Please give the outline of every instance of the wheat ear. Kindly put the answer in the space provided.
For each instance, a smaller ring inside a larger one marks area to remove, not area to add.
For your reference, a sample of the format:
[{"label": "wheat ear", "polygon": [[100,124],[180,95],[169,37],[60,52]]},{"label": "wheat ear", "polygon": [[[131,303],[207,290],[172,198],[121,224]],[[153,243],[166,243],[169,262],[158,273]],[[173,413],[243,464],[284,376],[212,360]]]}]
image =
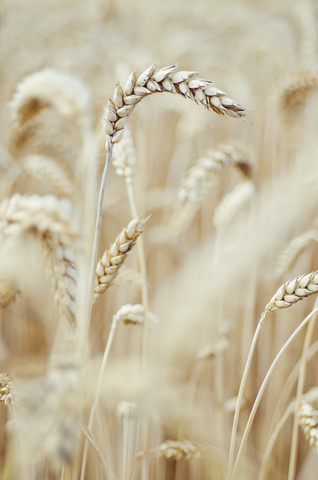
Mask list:
[{"label": "wheat ear", "polygon": [[26,77],[17,85],[15,93],[12,100],[9,105],[12,121],[21,126],[40,112],[44,108],[51,107],[56,109],[60,115],[71,117],[85,118],[91,110],[91,94],[89,89],[83,81],[75,76],[57,71],[57,70],[47,68],[34,73]]},{"label": "wheat ear", "polygon": [[109,100],[105,113],[105,131],[107,135],[106,148],[108,150],[111,144],[118,143],[122,137],[125,126],[131,113],[136,105],[144,98],[154,93],[163,92],[174,93],[193,100],[197,103],[201,104],[209,110],[214,111],[220,115],[227,115],[235,117],[240,117],[244,115],[244,108],[226,96],[224,92],[212,86],[212,81],[197,78],[197,72],[185,71],[175,72],[176,66],[174,65],[162,68],[158,70],[157,65],[153,65],[139,75],[132,71],[123,89],[118,82],[113,98]]},{"label": "wheat ear", "polygon": [[304,298],[318,291],[318,272],[314,271],[307,275],[302,275],[295,278],[294,280],[288,281],[280,287],[265,308],[258,323],[252,340],[243,374],[241,380],[233,422],[231,438],[229,458],[227,478],[229,479],[233,463],[235,443],[240,407],[248,374],[256,344],[263,323],[270,312],[278,309],[290,307],[290,306]]},{"label": "wheat ear", "polygon": [[4,403],[10,407],[15,401],[16,397],[14,388],[13,379],[9,374],[5,373],[1,373],[0,376],[0,402]]},{"label": "wheat ear", "polygon": [[317,88],[318,84],[318,74],[316,71],[308,70],[304,70],[296,73],[296,74],[289,76],[281,82],[280,86],[277,88],[278,94],[278,106],[286,121],[294,117],[295,112],[304,104],[309,94]]},{"label": "wheat ear", "polygon": [[67,172],[64,168],[51,158],[39,155],[28,155],[20,160],[20,165],[23,171],[28,175],[41,182],[44,180],[51,188],[53,193],[60,197],[73,199],[76,195],[76,190],[73,183],[69,177]]},{"label": "wheat ear", "polygon": [[276,276],[281,277],[295,262],[299,256],[308,246],[312,242],[318,242],[318,233],[317,229],[311,229],[298,236],[293,239],[286,247],[279,258]]},{"label": "wheat ear", "polygon": [[108,250],[106,250],[97,265],[96,272],[94,292],[94,297],[95,299],[108,288],[111,286],[120,268],[126,259],[129,252],[135,244],[139,236],[143,231],[145,220],[142,216],[138,218],[133,219],[122,231],[117,237],[115,241]]},{"label": "wheat ear", "polygon": [[310,445],[315,447],[318,453],[318,411],[312,407],[309,403],[304,402],[301,405],[297,413],[298,421],[305,438],[309,441]]},{"label": "wheat ear", "polygon": [[202,456],[202,451],[199,446],[188,440],[179,441],[173,440],[167,440],[159,445],[158,447],[153,449],[153,450],[159,457],[163,457],[167,459],[180,460],[184,459],[189,461],[193,458],[198,458]]},{"label": "wheat ear", "polygon": [[78,226],[73,205],[67,199],[59,199],[53,196],[23,195],[16,194],[0,203],[0,238],[4,239],[8,237],[26,232],[30,232],[40,239],[45,252],[49,259],[54,286],[54,296],[62,315],[74,326],[75,322],[75,300],[76,284],[75,261],[71,245],[76,239],[78,234]]}]

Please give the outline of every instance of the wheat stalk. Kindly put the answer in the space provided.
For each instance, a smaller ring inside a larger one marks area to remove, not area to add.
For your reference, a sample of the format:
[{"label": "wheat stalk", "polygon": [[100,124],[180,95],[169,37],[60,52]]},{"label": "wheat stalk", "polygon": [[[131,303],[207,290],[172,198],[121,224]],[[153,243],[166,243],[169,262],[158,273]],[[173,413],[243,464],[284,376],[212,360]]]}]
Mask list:
[{"label": "wheat stalk", "polygon": [[108,288],[111,286],[120,268],[126,259],[129,252],[135,244],[139,236],[143,231],[145,220],[142,216],[138,218],[134,219],[123,229],[109,249],[105,251],[103,255],[97,264],[95,281],[94,294],[95,299]]},{"label": "wheat stalk", "polygon": [[193,100],[197,103],[201,104],[206,108],[215,112],[220,115],[227,115],[235,117],[242,117],[244,114],[244,108],[226,96],[224,92],[212,86],[212,81],[197,78],[197,72],[187,71],[183,71],[175,72],[176,66],[174,65],[162,68],[158,70],[157,65],[153,65],[139,75],[132,71],[123,89],[118,82],[113,98],[108,101],[107,107],[105,113],[104,125],[106,134],[106,150],[110,150],[110,145],[117,143],[121,140],[124,132],[124,128],[130,115],[137,104],[143,99],[154,93],[163,92],[174,93]]}]

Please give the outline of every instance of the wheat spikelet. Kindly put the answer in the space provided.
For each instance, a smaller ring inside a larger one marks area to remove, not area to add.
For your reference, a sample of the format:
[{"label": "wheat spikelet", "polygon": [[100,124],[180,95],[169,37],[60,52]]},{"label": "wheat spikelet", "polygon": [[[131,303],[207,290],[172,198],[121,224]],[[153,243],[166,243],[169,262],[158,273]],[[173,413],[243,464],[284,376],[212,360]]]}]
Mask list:
[{"label": "wheat spikelet", "polygon": [[237,185],[232,191],[227,194],[216,208],[214,215],[213,224],[218,228],[223,227],[231,223],[231,222],[236,215],[239,210],[243,207],[245,203],[249,201],[255,191],[255,187],[253,183],[248,180]]},{"label": "wheat spikelet", "polygon": [[299,424],[303,433],[305,437],[309,442],[310,445],[315,447],[318,453],[318,411],[313,408],[309,403],[304,403],[301,404],[299,409],[297,413]]},{"label": "wheat spikelet", "polygon": [[75,301],[76,283],[75,262],[70,243],[76,239],[78,230],[74,208],[68,200],[50,196],[30,196],[17,194],[0,204],[0,237],[5,238],[28,231],[36,235],[40,240],[49,260],[49,265],[53,278],[54,297],[60,309],[60,313],[68,319],[73,326],[75,322]]},{"label": "wheat spikelet", "polygon": [[296,110],[300,108],[305,102],[308,96],[313,90],[317,88],[318,82],[318,73],[310,70],[303,70],[305,71],[300,71],[282,81],[280,86],[278,88],[278,106],[284,117],[287,120],[293,116]]},{"label": "wheat spikelet", "polygon": [[40,112],[43,108],[52,107],[56,109],[61,115],[69,117],[81,117],[85,116],[90,112],[91,106],[91,95],[89,90],[83,81],[75,76],[57,71],[52,69],[46,68],[46,69],[33,73],[22,80],[18,85],[12,101],[9,105],[12,121],[21,126]]},{"label": "wheat spikelet", "polygon": [[46,181],[56,196],[74,199],[76,192],[74,185],[68,176],[67,171],[59,164],[51,158],[40,155],[29,155],[22,158],[19,163],[23,171],[28,175],[39,181]]},{"label": "wheat spikelet", "polygon": [[130,131],[127,126],[122,140],[118,145],[114,151],[113,159],[112,164],[115,168],[118,175],[126,177],[127,179],[131,179],[134,176],[136,168],[136,157],[135,150],[133,142]]},{"label": "wheat spikelet", "polygon": [[6,373],[2,373],[1,375],[0,373],[0,402],[1,402],[9,406],[10,406],[14,403],[15,399],[15,395],[13,381],[12,376]]},{"label": "wheat spikelet", "polygon": [[318,242],[318,234],[317,229],[311,229],[293,239],[287,246],[280,256],[278,263],[276,276],[279,277],[283,275],[296,261],[299,256],[308,246],[312,241]]},{"label": "wheat spikelet", "polygon": [[134,246],[138,237],[143,231],[143,227],[145,222],[145,218],[139,217],[140,218],[133,219],[122,231],[117,237],[115,241],[111,246],[109,250],[105,251],[102,257],[98,262],[96,269],[95,285],[94,290],[94,297],[95,299],[108,288],[110,287],[117,274],[119,269],[126,259],[128,253]]},{"label": "wheat spikelet", "polygon": [[113,98],[109,99],[105,113],[104,126],[107,137],[106,140],[106,150],[109,150],[111,145],[119,142],[122,138],[125,126],[131,113],[136,105],[144,98],[154,93],[161,92],[175,93],[201,104],[209,110],[214,110],[217,114],[224,115],[226,114],[235,117],[240,117],[244,115],[244,108],[226,96],[224,92],[212,86],[212,81],[197,78],[197,72],[185,71],[175,72],[176,65],[165,67],[158,70],[157,65],[153,65],[138,76],[135,71],[131,73],[123,89],[118,82]]},{"label": "wheat spikelet", "polygon": [[277,291],[270,301],[266,306],[264,312],[265,314],[271,311],[283,308],[287,308],[310,295],[318,292],[318,271],[314,271],[306,275],[298,275],[295,279],[288,281],[281,286]]},{"label": "wheat spikelet", "polygon": [[168,440],[160,444],[154,451],[155,451],[158,456],[166,458],[166,459],[181,460],[183,459],[188,461],[194,458],[198,458],[202,456],[202,452],[198,445],[195,444],[190,441],[186,440],[182,441]]}]

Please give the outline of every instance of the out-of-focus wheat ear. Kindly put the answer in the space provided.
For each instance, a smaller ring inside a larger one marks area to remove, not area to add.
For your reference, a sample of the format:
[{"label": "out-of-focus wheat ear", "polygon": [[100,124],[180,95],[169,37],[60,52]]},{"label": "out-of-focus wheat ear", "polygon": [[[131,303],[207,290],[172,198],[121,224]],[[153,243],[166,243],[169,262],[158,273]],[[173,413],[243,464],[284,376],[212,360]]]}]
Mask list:
[{"label": "out-of-focus wheat ear", "polygon": [[139,236],[143,232],[143,228],[146,220],[142,217],[133,219],[122,231],[117,237],[115,241],[108,250],[106,250],[97,264],[94,291],[94,297],[95,299],[108,288],[111,286],[120,268],[126,259],[129,252],[135,244]]},{"label": "out-of-focus wheat ear", "polygon": [[309,68],[317,63],[317,6],[315,0],[306,0],[298,5],[297,13],[297,17],[300,21],[302,33],[301,38],[301,58],[303,62],[304,66]]},{"label": "out-of-focus wheat ear", "polygon": [[318,271],[314,271],[306,275],[298,275],[295,279],[288,281],[281,286],[274,295],[270,301],[266,306],[264,310],[264,315],[272,311],[283,308],[287,308],[310,295],[314,294],[318,292]]},{"label": "out-of-focus wheat ear", "polygon": [[276,274],[277,278],[278,278],[285,274],[287,270],[291,268],[292,266],[297,260],[300,254],[313,242],[318,242],[318,229],[310,229],[295,238],[287,245],[285,249],[282,253],[279,259]]},{"label": "out-of-focus wheat ear", "polygon": [[308,96],[318,87],[318,72],[311,70],[302,70],[282,80],[276,89],[277,95],[278,96],[277,103],[279,109],[285,121],[287,121],[294,117],[299,110],[305,103]]},{"label": "out-of-focus wheat ear", "polygon": [[197,352],[195,356],[196,359],[201,360],[206,360],[213,359],[224,353],[229,347],[229,343],[226,337],[222,337],[214,344],[216,345],[207,345]]},{"label": "out-of-focus wheat ear", "polygon": [[0,373],[0,402],[4,403],[10,407],[11,405],[15,403],[16,399],[15,389],[14,388],[14,384],[12,376],[7,373]]},{"label": "out-of-focus wheat ear", "polygon": [[226,195],[216,208],[214,215],[213,222],[216,228],[220,228],[230,224],[237,214],[251,198],[255,192],[255,188],[254,183],[248,180],[239,184],[231,191]]},{"label": "out-of-focus wheat ear", "polygon": [[50,273],[52,274],[54,286],[54,295],[62,315],[66,317],[74,327],[75,321],[75,308],[76,280],[75,263],[72,245],[74,245],[78,237],[79,225],[76,212],[71,202],[65,199],[59,199],[53,196],[21,195],[17,194],[0,204],[0,239],[5,239],[11,236],[28,232],[33,234],[42,241],[42,245],[49,260]]},{"label": "out-of-focus wheat ear", "polygon": [[117,175],[124,176],[127,180],[131,180],[135,173],[136,167],[136,157],[135,150],[130,130],[127,126],[122,140],[114,149],[112,165],[115,167]]},{"label": "out-of-focus wheat ear", "polygon": [[127,80],[124,88],[118,83],[113,96],[108,102],[105,112],[104,128],[107,136],[106,143],[106,150],[110,150],[110,145],[117,143],[121,140],[127,121],[135,106],[144,98],[154,93],[158,93],[165,92],[177,94],[193,100],[197,103],[202,105],[209,110],[213,111],[220,115],[227,115],[235,117],[242,117],[244,114],[244,108],[226,96],[226,94],[213,86],[211,81],[198,78],[196,72],[188,71],[182,71],[176,72],[176,66],[174,65],[158,69],[157,65],[153,65],[139,75],[133,71]]},{"label": "out-of-focus wheat ear", "polygon": [[19,292],[19,289],[17,283],[15,279],[10,279],[6,278],[4,279],[0,279],[0,308],[5,308],[12,302],[13,302],[16,296]]},{"label": "out-of-focus wheat ear", "polygon": [[179,441],[173,440],[167,440],[159,445],[158,447],[153,449],[157,456],[178,461],[179,460],[186,460],[190,461],[191,459],[198,458],[202,457],[203,453],[201,448],[196,444],[188,440]]},{"label": "out-of-focus wheat ear", "polygon": [[64,116],[82,119],[90,115],[92,106],[91,93],[87,85],[79,78],[74,75],[68,74],[49,68],[45,68],[26,77],[18,84],[12,100],[9,105],[12,121],[21,127],[29,120],[35,116],[43,109],[49,107],[56,109],[59,114]]},{"label": "out-of-focus wheat ear", "polygon": [[40,155],[28,155],[20,160],[19,164],[24,173],[36,180],[47,183],[51,189],[53,194],[57,195],[58,197],[62,197],[72,199],[76,198],[76,189],[67,172],[62,166],[54,160],[48,157]]},{"label": "out-of-focus wheat ear", "polygon": [[315,447],[318,453],[318,411],[313,408],[309,403],[302,403],[297,413],[298,421],[305,438],[309,441],[310,445]]},{"label": "out-of-focus wheat ear", "polygon": [[212,150],[209,150],[205,156],[200,158],[193,167],[188,170],[180,184],[178,192],[178,198],[176,207],[170,221],[170,226],[177,236],[184,232],[191,223],[196,214],[199,209],[202,202],[213,181],[214,175],[218,174],[224,167],[232,166],[239,169],[243,176],[250,179],[252,174],[252,165],[247,153],[240,147],[229,144],[227,145],[221,145]]},{"label": "out-of-focus wheat ear", "polygon": [[42,240],[42,247],[46,255],[48,263],[48,273],[52,276],[53,286],[54,298],[59,308],[60,315],[68,320],[71,325],[75,327],[76,319],[76,289],[77,285],[76,264],[75,257],[70,245],[60,241],[58,236],[43,235]]}]

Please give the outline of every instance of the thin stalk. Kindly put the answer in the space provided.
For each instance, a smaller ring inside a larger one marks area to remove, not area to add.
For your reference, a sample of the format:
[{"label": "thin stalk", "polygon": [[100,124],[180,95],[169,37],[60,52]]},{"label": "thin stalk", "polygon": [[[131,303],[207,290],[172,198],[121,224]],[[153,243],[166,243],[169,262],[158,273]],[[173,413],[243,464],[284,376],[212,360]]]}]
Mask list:
[{"label": "thin stalk", "polygon": [[284,414],[277,424],[270,438],[263,456],[262,461],[260,468],[258,480],[264,480],[267,471],[266,467],[273,448],[280,432],[283,427],[291,414],[293,412],[294,406],[293,404],[290,404],[286,410]]},{"label": "thin stalk", "polygon": [[[264,480],[266,472],[266,465],[270,456],[273,447],[277,439],[280,430],[283,426],[284,423],[283,420],[287,414],[287,409],[290,415],[292,411],[289,405],[282,418],[277,422],[277,412],[279,412],[281,406],[284,402],[285,398],[287,399],[296,381],[299,374],[299,370],[301,361],[301,358],[296,364],[289,375],[282,390],[277,402],[276,403],[276,407],[273,416],[272,427],[271,425],[270,431],[272,432],[263,456],[259,474],[259,480]],[[318,350],[318,342],[316,342],[306,351],[306,361],[307,363],[317,354]],[[280,428],[277,426],[280,425]]]},{"label": "thin stalk", "polygon": [[103,465],[105,470],[105,472],[110,479],[115,480],[116,480],[116,478],[106,461],[92,434],[91,433],[85,425],[81,424],[81,428],[84,435],[86,439],[90,443],[97,454]]},{"label": "thin stalk", "polygon": [[[109,355],[110,349],[112,345],[116,327],[117,325],[117,317],[115,316],[113,320],[108,338],[104,352],[101,367],[99,373],[96,389],[96,392],[93,404],[91,410],[88,425],[88,431],[92,431],[93,426],[96,412],[99,401],[102,383],[103,378],[107,362]],[[88,448],[88,443],[86,439],[84,446],[80,480],[84,480],[87,460]]]},{"label": "thin stalk", "polygon": [[237,468],[242,451],[247,439],[250,430],[261,399],[267,384],[274,369],[281,357],[285,351],[293,341],[301,330],[305,327],[310,320],[318,311],[318,306],[305,318],[289,338],[285,343],[281,349],[276,356],[269,369],[263,381],[256,398],[245,429],[241,442],[232,473],[229,479],[233,479]]},{"label": "thin stalk", "polygon": [[[147,332],[147,320],[149,308],[149,300],[148,293],[147,276],[145,252],[144,242],[142,236],[138,238],[137,245],[138,256],[140,269],[142,280],[141,288],[142,302],[144,310],[143,336],[142,347],[142,366],[143,372],[145,375],[146,365]],[[146,480],[148,477],[147,457],[146,453],[148,448],[148,422],[146,416],[143,414],[143,424],[144,428],[143,443],[143,448],[144,454],[142,457],[142,480]],[[128,196],[132,217],[137,219],[138,215],[135,199],[134,190],[131,177],[125,176]]]},{"label": "thin stalk", "polygon": [[258,336],[263,323],[266,317],[266,313],[263,313],[259,321],[255,331],[254,336],[252,340],[246,363],[241,382],[237,399],[236,405],[233,422],[231,438],[229,457],[227,475],[227,480],[231,479],[231,473],[233,465],[234,458],[235,442],[237,430],[238,422],[239,415],[245,386],[250,367]]},{"label": "thin stalk", "polygon": [[[313,317],[310,321],[308,325],[304,342],[301,359],[299,375],[297,387],[295,413],[294,417],[293,426],[291,448],[289,465],[288,476],[288,480],[293,480],[295,476],[296,467],[297,459],[297,451],[299,435],[299,430],[298,426],[297,413],[300,407],[302,394],[304,389],[306,366],[306,353],[309,347],[313,333],[316,321],[316,317]],[[315,305],[317,308],[318,304],[318,300],[316,300]]]}]

